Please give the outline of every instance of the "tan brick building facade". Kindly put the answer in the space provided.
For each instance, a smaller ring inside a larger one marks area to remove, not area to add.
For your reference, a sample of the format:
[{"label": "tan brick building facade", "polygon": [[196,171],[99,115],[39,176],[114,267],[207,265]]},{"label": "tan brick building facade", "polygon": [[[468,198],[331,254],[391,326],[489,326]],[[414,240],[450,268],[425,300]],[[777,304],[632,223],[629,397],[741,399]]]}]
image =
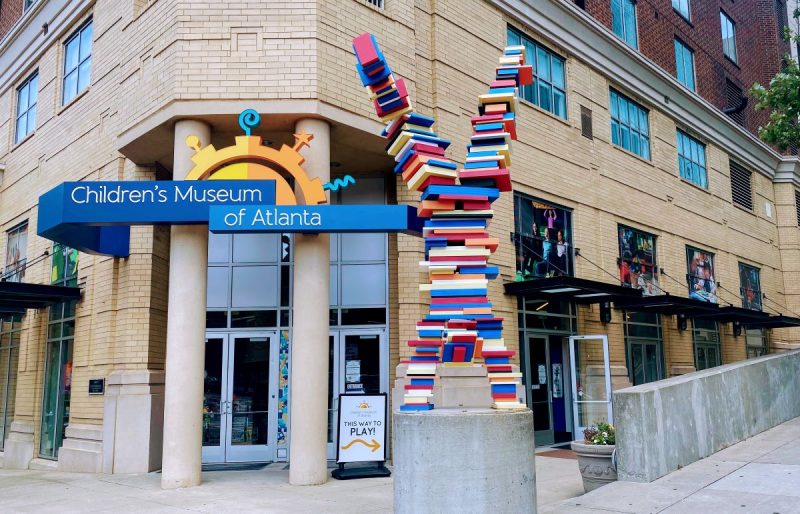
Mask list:
[{"label": "tan brick building facade", "polygon": [[[368,30],[376,35],[396,74],[405,78],[418,111],[436,118],[441,135],[453,141],[450,156],[463,162],[477,95],[484,92],[511,27],[564,63],[565,112],[562,117],[525,100],[518,110],[519,140],[514,143],[512,175],[516,192],[571,212],[570,251],[575,251],[574,276],[619,285],[619,225],[655,235],[660,293],[688,297],[686,245],[713,253],[719,303],[742,307],[739,262],[759,269],[763,311],[796,317],[800,310],[800,253],[797,205],[800,178],[797,159],[780,156],[704,100],[681,87],[672,76],[621,42],[606,28],[568,1],[458,1],[364,0],[289,3],[76,0],[36,0],[0,42],[0,161],[3,167],[0,195],[0,247],[7,248],[8,231],[27,221],[25,282],[50,284],[52,243],[36,235],[38,196],[65,181],[170,179],[173,165],[174,122],[189,118],[209,124],[216,147],[232,144],[239,112],[250,107],[263,114],[260,135],[276,144],[289,142],[297,120],[314,117],[330,123],[332,173],[386,179],[386,202],[412,202],[414,196],[398,186],[377,134],[381,128],[354,70],[351,38]],[[134,227],[128,259],[79,254],[77,280],[83,294],[75,313],[67,426],[59,457],[42,455],[43,395],[47,387],[48,309],[27,310],[11,354],[16,372],[0,379],[15,401],[6,401],[2,462],[9,467],[58,466],[62,469],[105,473],[147,471],[160,468],[170,241],[166,227]],[[399,234],[386,239],[387,294],[381,387],[386,391],[427,304],[418,291],[422,240]],[[493,259],[502,272],[489,289],[496,314],[505,318],[507,346],[528,356],[526,328],[519,325],[517,297],[503,293],[503,282],[515,282],[515,249],[508,236],[516,230],[513,196],[508,194],[496,203],[491,232],[504,243]],[[577,306],[573,334],[607,334],[615,387],[635,381],[622,310],[613,309],[610,323],[600,323],[599,304]],[[642,158],[612,142],[611,88],[642,106],[649,115],[649,158]],[[691,328],[679,331],[676,316],[660,315],[661,378],[693,371],[697,364]],[[88,83],[66,102],[69,41],[89,21],[92,28]],[[677,129],[705,145],[706,188],[679,176]],[[746,335],[734,337],[732,322],[719,323],[721,364],[747,358]],[[20,86],[37,73],[35,125],[19,138]],[[731,158],[751,174],[751,210],[732,202]],[[798,345],[796,329],[778,328],[768,332],[769,352]],[[105,395],[89,395],[88,382],[95,378],[105,378]],[[581,119],[589,109],[590,138]]]}]

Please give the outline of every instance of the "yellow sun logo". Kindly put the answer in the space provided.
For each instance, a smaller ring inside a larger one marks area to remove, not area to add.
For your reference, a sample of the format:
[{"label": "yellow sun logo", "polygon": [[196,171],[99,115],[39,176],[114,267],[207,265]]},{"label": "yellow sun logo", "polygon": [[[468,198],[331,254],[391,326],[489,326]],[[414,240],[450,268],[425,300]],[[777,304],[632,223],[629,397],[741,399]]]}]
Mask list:
[{"label": "yellow sun logo", "polygon": [[292,181],[302,195],[302,204],[315,205],[328,202],[320,178],[310,179],[302,167],[305,158],[298,151],[304,146],[309,146],[314,135],[303,132],[294,135],[295,143],[292,147],[283,144],[279,150],[263,145],[261,136],[252,136],[250,131],[260,123],[260,116],[254,110],[246,110],[239,116],[239,123],[245,132],[245,136],[236,136],[234,145],[217,150],[211,143],[201,149],[199,137],[188,136],[185,143],[196,152],[192,159],[196,166],[187,175],[186,180],[274,180],[276,184],[276,205],[297,205],[301,203],[298,199],[292,187]]}]

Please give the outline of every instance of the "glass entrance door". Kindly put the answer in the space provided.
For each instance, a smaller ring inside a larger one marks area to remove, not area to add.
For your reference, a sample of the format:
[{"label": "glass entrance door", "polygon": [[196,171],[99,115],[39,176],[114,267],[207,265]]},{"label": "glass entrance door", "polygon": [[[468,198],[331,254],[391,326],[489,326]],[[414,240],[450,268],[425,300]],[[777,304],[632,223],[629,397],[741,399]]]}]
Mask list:
[{"label": "glass entrance door", "polygon": [[569,338],[570,350],[573,418],[574,422],[574,435],[577,440],[582,437],[584,429],[599,421],[613,423],[612,403],[608,339],[604,334],[594,336],[573,336]]},{"label": "glass entrance door", "polygon": [[329,339],[329,388],[328,459],[336,459],[338,400],[339,393],[362,394],[379,394],[388,392],[388,353],[385,347],[384,331],[368,330],[343,330],[331,332]]},{"label": "glass entrance door", "polygon": [[205,362],[205,378],[203,426],[203,462],[222,462],[273,461],[274,453],[276,434],[275,414],[277,405],[277,337],[274,332],[258,333],[209,334],[206,339]]}]

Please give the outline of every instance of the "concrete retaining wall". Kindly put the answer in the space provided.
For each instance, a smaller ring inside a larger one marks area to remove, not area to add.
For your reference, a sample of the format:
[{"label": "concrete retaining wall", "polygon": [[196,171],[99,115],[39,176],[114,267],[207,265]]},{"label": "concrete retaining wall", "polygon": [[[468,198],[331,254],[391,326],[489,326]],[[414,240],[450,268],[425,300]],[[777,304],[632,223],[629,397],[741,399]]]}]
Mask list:
[{"label": "concrete retaining wall", "polygon": [[738,442],[800,415],[800,350],[736,363],[652,383],[623,389],[613,393],[613,407],[615,424],[617,429],[617,460],[619,480],[649,482]]}]

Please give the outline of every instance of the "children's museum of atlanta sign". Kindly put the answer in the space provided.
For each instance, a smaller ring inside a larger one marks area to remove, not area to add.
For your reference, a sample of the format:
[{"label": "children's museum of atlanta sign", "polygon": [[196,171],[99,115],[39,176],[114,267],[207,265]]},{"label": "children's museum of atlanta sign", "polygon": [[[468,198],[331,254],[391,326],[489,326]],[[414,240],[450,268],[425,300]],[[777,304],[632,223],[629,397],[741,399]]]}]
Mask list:
[{"label": "children's museum of atlanta sign", "polygon": [[130,226],[164,224],[208,224],[211,232],[297,232],[310,233],[333,232],[403,232],[420,234],[422,224],[414,208],[404,205],[326,205],[325,189],[335,190],[355,182],[351,177],[323,185],[318,178],[310,179],[301,166],[304,160],[299,150],[314,138],[310,133],[295,134],[295,145],[276,149],[263,145],[260,137],[250,135],[251,129],[258,125],[260,118],[255,111],[247,110],[238,119],[246,135],[236,137],[236,144],[219,150],[210,145],[200,148],[199,138],[188,136],[186,144],[195,150],[194,167],[183,181],[64,182],[39,198],[38,235],[85,252],[125,257],[129,254]]}]

